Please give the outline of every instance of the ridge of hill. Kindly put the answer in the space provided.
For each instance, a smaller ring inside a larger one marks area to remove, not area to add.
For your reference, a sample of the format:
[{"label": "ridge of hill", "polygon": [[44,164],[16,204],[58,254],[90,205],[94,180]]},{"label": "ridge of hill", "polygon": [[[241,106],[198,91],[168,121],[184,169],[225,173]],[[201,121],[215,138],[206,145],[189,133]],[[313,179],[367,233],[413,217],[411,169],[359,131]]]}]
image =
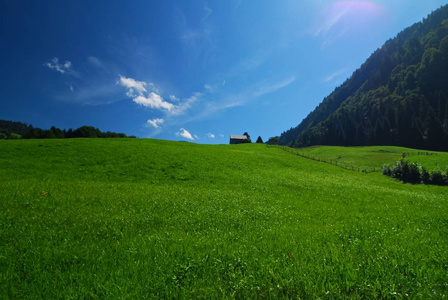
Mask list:
[{"label": "ridge of hill", "polygon": [[448,4],[432,13],[424,20],[409,27],[401,32],[394,38],[389,40],[379,49],[374,52],[358,70],[319,104],[298,126],[282,133],[278,144],[299,147],[314,145],[339,145],[343,146],[362,145],[391,145],[438,150],[448,150]]}]

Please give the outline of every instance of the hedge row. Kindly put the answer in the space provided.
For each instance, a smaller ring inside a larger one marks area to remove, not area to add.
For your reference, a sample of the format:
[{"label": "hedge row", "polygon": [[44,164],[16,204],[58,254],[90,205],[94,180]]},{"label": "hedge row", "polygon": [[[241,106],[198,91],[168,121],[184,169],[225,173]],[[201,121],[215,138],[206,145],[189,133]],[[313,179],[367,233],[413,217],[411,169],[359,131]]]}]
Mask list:
[{"label": "hedge row", "polygon": [[406,183],[412,183],[416,184],[419,183],[437,185],[448,185],[448,168],[444,174],[440,169],[438,169],[432,172],[428,172],[426,168],[416,163],[412,163],[402,158],[401,160],[391,165],[383,165],[382,169],[382,173],[390,177],[398,179]]}]

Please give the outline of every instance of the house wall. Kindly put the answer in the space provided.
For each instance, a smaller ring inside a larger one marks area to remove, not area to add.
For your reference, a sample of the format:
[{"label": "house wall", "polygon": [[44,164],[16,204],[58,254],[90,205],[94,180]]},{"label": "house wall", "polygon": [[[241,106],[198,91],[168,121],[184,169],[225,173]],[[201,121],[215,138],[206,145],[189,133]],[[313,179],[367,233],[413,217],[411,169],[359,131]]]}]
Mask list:
[{"label": "house wall", "polygon": [[230,139],[230,144],[238,144],[247,143],[247,140],[239,139]]}]

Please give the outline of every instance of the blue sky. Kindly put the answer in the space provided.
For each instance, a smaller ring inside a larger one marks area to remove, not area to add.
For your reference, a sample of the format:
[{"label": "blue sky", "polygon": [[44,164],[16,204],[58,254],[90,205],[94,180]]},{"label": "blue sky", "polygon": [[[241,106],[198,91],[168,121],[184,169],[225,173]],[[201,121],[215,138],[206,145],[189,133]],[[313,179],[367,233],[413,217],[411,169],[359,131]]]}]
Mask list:
[{"label": "blue sky", "polygon": [[347,1],[304,0],[250,1],[237,0],[215,1],[142,1],[92,1],[2,0],[0,4],[1,41],[0,119],[19,121],[43,128],[54,126],[68,129],[90,124],[104,131],[114,131],[145,138],[192,141],[199,143],[227,143],[230,134],[241,134],[247,131],[254,141],[259,135],[265,140],[295,126],[387,40],[447,2],[436,0],[416,1],[404,0]]}]

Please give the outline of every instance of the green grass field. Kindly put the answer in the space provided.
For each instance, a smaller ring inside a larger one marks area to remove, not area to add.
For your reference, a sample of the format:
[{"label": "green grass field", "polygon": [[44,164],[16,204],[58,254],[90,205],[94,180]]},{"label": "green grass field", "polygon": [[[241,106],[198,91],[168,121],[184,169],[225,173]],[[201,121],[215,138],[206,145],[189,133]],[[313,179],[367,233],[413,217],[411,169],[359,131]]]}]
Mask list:
[{"label": "green grass field", "polygon": [[[196,298],[289,298],[293,299],[372,298],[400,298],[443,299],[448,297],[448,187],[404,184],[375,172],[367,174],[304,158],[275,147],[260,145],[205,145],[142,139],[67,139],[63,140],[26,140],[0,141],[0,299],[24,299],[90,298],[95,299]],[[404,148],[377,147],[367,148],[327,148],[307,150],[348,161],[359,167],[377,166],[398,161]],[[446,152],[431,156],[413,156],[425,165],[438,163],[442,168],[448,160]]]},{"label": "green grass field", "polygon": [[391,146],[354,147],[326,146],[317,146],[299,149],[287,148],[282,148],[290,152],[299,154],[313,159],[322,161],[343,167],[369,171],[381,171],[382,165],[387,164],[394,163],[402,158],[402,153],[406,154],[406,159],[412,162],[416,162],[424,166],[429,170],[434,170],[438,168],[443,171],[448,168],[448,153],[432,151],[422,150]]}]

